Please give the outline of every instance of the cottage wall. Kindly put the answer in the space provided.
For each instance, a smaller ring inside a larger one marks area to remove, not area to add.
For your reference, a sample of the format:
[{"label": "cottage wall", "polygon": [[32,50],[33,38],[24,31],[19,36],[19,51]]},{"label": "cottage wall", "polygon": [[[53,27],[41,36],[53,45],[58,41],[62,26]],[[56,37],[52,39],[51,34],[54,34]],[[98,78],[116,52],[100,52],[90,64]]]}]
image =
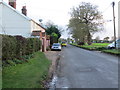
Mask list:
[{"label": "cottage wall", "polygon": [[16,12],[15,9],[14,9],[11,7],[7,6],[3,4],[0,4],[0,12],[1,14],[2,12],[2,16],[0,13],[0,24],[1,24],[0,29],[0,34],[15,35],[21,35],[25,37],[30,37],[31,33],[30,29],[31,31],[31,28],[30,21],[23,16]]}]

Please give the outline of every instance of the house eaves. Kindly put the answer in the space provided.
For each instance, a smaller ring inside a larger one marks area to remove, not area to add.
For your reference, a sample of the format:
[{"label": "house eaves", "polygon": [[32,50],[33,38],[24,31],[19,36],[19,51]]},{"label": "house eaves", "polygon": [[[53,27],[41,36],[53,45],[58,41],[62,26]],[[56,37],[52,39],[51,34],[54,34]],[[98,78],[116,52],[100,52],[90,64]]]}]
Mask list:
[{"label": "house eaves", "polygon": [[32,19],[30,20],[32,21],[45,30],[47,29],[45,28],[36,22]]}]

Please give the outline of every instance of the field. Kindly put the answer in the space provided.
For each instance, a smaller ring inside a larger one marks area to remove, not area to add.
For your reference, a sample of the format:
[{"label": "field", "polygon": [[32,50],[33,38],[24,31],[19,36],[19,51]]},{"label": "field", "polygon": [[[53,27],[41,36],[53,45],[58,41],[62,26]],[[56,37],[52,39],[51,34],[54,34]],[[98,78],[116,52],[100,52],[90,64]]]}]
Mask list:
[{"label": "field", "polygon": [[34,58],[32,58],[29,60],[30,61],[22,64],[17,64],[16,66],[12,66],[3,68],[2,79],[3,77],[3,88],[40,88],[44,87],[42,85],[42,81],[45,80],[48,74],[48,70],[51,62],[48,60],[42,52],[37,52],[33,55],[35,55]]}]

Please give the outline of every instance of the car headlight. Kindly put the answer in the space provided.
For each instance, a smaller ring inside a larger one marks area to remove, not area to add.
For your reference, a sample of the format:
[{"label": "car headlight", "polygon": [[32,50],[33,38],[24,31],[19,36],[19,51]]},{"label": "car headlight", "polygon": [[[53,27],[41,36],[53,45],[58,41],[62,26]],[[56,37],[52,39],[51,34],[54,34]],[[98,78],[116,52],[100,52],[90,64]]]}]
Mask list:
[{"label": "car headlight", "polygon": [[57,47],[60,49],[61,49],[61,47]]}]

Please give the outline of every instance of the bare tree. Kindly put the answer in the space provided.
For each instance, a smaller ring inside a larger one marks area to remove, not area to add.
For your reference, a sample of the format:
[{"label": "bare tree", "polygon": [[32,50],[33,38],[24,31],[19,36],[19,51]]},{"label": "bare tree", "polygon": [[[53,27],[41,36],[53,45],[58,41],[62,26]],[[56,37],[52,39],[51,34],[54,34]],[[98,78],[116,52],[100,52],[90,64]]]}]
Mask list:
[{"label": "bare tree", "polygon": [[103,26],[102,28],[103,25],[101,19],[102,21],[102,16],[100,12],[99,12],[97,8],[98,8],[98,6],[94,6],[90,3],[83,2],[77,7],[72,8],[70,15],[71,13],[71,20],[70,18],[68,27],[70,28],[72,29],[70,29],[73,35],[73,37],[81,40],[84,42],[85,40],[86,39],[89,45],[91,42],[92,33],[93,35],[94,33],[100,31],[98,30],[102,30]]}]

